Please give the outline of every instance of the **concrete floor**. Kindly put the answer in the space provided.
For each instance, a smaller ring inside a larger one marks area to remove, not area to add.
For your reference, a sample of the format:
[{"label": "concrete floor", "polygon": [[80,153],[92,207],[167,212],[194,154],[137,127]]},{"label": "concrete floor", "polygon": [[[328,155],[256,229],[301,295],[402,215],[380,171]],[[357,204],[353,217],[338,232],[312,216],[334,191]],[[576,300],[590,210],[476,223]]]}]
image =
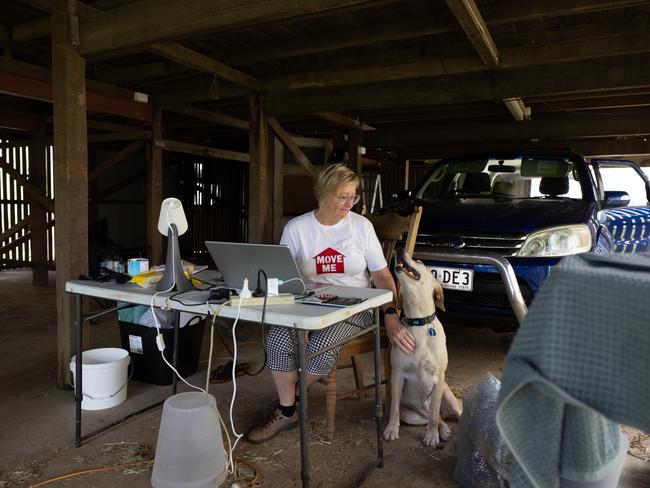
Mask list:
[{"label": "concrete floor", "polygon": [[[56,344],[55,288],[32,287],[30,273],[21,271],[0,272],[0,390],[2,394],[0,402],[0,487],[29,486],[71,473],[128,464],[125,468],[93,472],[58,480],[46,485],[66,487],[150,487],[151,466],[160,418],[161,406],[143,413],[85,442],[81,448],[74,448],[74,403],[72,391],[58,389],[55,384]],[[337,410],[337,436],[333,443],[326,442],[324,420],[324,389],[317,385],[308,394],[311,432],[312,487],[350,487],[373,459],[375,432],[372,399],[349,399],[340,401]],[[402,427],[399,440],[385,444],[385,468],[374,471],[364,486],[383,488],[398,486],[449,488],[459,486],[451,479],[456,460],[456,424],[452,423],[452,440],[435,451],[421,445],[422,427]],[[490,331],[447,325],[449,357],[448,382],[459,396],[489,370],[498,377],[509,344],[505,337]],[[282,434],[262,445],[252,445],[242,440],[234,455],[257,470],[262,487],[300,486],[298,429]],[[170,388],[130,382],[126,403],[112,409],[83,413],[83,433],[91,432],[117,419],[157,401],[163,401],[170,393]],[[274,399],[270,375],[265,371],[257,377],[238,377],[238,393],[234,413],[236,428],[244,432],[252,426],[260,408]],[[85,349],[119,345],[118,327],[114,317],[108,316],[99,322],[86,327]],[[650,465],[628,455],[620,484],[622,488],[650,487]],[[253,336],[241,345],[241,357],[255,366],[261,365],[262,351],[259,335],[254,331]],[[210,385],[221,412],[227,414],[233,384]],[[195,384],[204,383],[209,341],[206,332],[198,373],[189,380]],[[214,365],[223,364],[228,358],[219,342],[215,340]],[[352,381],[347,371],[338,375],[345,382]],[[242,333],[253,327],[241,324]],[[244,465],[242,475],[250,473]],[[230,486],[232,478],[223,486]]]}]

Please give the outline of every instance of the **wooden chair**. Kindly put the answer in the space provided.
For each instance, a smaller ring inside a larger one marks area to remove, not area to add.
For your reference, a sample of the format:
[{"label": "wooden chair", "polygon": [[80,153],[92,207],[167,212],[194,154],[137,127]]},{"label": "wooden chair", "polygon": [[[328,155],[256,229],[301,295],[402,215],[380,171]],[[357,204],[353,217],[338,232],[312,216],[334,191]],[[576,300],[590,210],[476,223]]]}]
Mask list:
[{"label": "wooden chair", "polygon": [[[337,400],[351,396],[361,397],[364,392],[374,389],[374,382],[367,385],[364,381],[360,355],[374,350],[374,339],[373,334],[366,334],[348,342],[341,350],[334,366],[328,376],[321,381],[326,387],[327,438],[330,442],[334,439],[336,428],[335,424]],[[403,216],[393,213],[367,216],[374,226],[389,266],[395,249],[396,243],[406,237],[405,250],[412,256],[415,245],[418,228],[423,207],[416,207],[411,215]],[[386,403],[390,404],[390,345],[386,332],[381,330],[381,348],[383,352],[384,376],[382,383],[386,385]],[[352,367],[355,383],[355,389],[340,393],[337,390],[337,370]]]}]

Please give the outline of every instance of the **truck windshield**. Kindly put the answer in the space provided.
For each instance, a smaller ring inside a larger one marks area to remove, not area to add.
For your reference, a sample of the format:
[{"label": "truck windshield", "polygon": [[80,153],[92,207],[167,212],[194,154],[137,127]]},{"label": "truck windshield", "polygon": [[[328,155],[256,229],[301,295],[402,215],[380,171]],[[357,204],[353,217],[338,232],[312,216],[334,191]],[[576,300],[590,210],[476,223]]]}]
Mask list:
[{"label": "truck windshield", "polygon": [[578,172],[571,160],[547,158],[542,159],[524,158],[509,160],[487,159],[463,160],[449,160],[442,162],[432,170],[417,191],[415,197],[427,200],[447,198],[522,199],[583,199],[582,187]]}]

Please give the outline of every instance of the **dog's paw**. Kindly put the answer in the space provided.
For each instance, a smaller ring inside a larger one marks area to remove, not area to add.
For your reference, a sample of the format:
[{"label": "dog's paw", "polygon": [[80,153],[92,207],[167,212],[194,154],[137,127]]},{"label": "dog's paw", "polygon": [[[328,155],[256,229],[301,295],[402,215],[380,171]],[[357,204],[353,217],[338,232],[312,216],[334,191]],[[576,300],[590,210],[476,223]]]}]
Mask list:
[{"label": "dog's paw", "polygon": [[391,426],[390,423],[386,428],[383,434],[384,439],[388,441],[397,440],[399,437],[399,425],[395,426]]},{"label": "dog's paw", "polygon": [[423,444],[429,447],[435,447],[439,444],[440,440],[438,429],[427,426],[425,433],[425,435],[423,440]]},{"label": "dog's paw", "polygon": [[439,425],[438,429],[440,440],[444,441],[448,441],[449,440],[451,435],[451,431],[449,427],[445,422],[441,421]]}]

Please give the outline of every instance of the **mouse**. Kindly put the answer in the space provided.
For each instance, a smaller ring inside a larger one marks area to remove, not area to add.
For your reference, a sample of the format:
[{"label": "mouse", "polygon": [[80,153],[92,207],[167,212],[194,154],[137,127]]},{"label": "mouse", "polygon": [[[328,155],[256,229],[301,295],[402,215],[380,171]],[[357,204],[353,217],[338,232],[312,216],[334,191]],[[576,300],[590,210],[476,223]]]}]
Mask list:
[{"label": "mouse", "polygon": [[230,289],[226,288],[218,288],[220,289],[210,290],[208,298],[208,302],[216,302],[226,300],[230,298]]}]

